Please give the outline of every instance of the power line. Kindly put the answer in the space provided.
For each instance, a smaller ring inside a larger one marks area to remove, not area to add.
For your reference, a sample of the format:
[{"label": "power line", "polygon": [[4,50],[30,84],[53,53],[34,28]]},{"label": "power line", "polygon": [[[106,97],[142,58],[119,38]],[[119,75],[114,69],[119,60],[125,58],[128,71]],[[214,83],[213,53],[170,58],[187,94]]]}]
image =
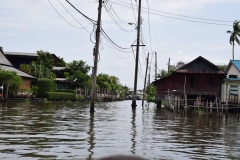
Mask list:
[{"label": "power line", "polygon": [[97,23],[98,22],[90,18],[77,9],[74,5],[67,0],[66,0],[74,9],[87,19],[94,24],[95,24]]},{"label": "power line", "polygon": [[149,29],[149,33],[150,43],[151,51],[152,53],[152,49],[151,38],[151,29],[150,24],[149,11],[149,5],[148,0],[145,1],[147,1],[148,11],[148,21]]},{"label": "power line", "polygon": [[[105,3],[105,7],[107,12],[115,24],[122,30],[129,33],[129,32],[133,32],[134,31],[127,30],[122,26],[121,26],[120,22],[121,23],[125,26],[126,26],[122,21],[114,10],[112,6],[110,8],[107,3]],[[117,20],[118,18],[119,22]],[[116,19],[115,17],[116,15]]]},{"label": "power line", "polygon": [[[234,22],[232,21],[221,20],[215,19],[201,18],[192,16],[188,16],[179,14],[176,14],[168,12],[160,11],[161,10],[150,9],[150,10],[161,13],[172,15],[182,17],[195,19],[208,21],[223,22],[232,22],[230,23]],[[115,0],[115,1],[119,1],[118,2],[130,5],[130,4],[119,0]],[[147,9],[148,8],[142,7],[143,9]],[[113,0],[108,0],[111,1]]]},{"label": "power line", "polygon": [[79,29],[85,29],[81,24],[82,28],[81,28],[73,25],[64,18],[53,5],[50,1],[51,0],[48,0],[49,3],[52,7],[64,21],[73,27]]},{"label": "power line", "polygon": [[135,20],[135,22],[137,22],[136,15],[135,17],[135,12],[133,7],[132,0],[129,1],[131,1],[131,5],[132,7],[133,13]]},{"label": "power line", "polygon": [[63,9],[64,7],[65,9],[72,17],[73,18],[74,18],[76,22],[80,24],[84,29],[88,26],[92,24],[88,23],[90,24],[84,27],[70,12],[69,11],[60,1],[60,0],[57,1],[62,5]]},{"label": "power line", "polygon": [[107,36],[105,38],[107,37],[111,42],[113,44],[119,48],[122,49],[130,49],[132,47],[127,48],[121,47],[114,42],[106,33],[102,28],[101,28],[103,35]]},{"label": "power line", "polygon": [[[151,14],[160,16],[168,18],[180,20],[192,22],[205,24],[214,25],[230,26],[233,26],[231,25],[220,23],[207,22],[194,20],[187,19],[174,17],[164,15],[152,12],[148,12]],[[125,7],[130,8],[130,7],[123,4],[121,4],[116,2],[114,3]],[[142,10],[143,12],[147,12],[148,11]],[[126,3],[124,4],[128,4],[128,5],[130,4]],[[122,3],[124,3],[123,1]]]}]

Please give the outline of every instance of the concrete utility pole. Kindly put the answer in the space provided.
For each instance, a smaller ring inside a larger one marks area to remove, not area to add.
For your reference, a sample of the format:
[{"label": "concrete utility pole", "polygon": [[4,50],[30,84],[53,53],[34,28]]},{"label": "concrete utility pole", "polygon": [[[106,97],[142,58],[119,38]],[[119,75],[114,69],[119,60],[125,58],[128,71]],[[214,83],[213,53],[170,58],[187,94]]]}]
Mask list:
[{"label": "concrete utility pole", "polygon": [[147,62],[145,75],[144,86],[143,93],[142,106],[144,105],[145,94],[144,94],[146,86],[146,80],[147,76],[148,64],[149,57],[149,53],[148,52]]},{"label": "concrete utility pole", "polygon": [[94,68],[93,66],[92,70],[93,68],[92,83],[91,100],[90,113],[94,113],[94,108],[96,88],[96,82],[97,70],[99,50],[100,35],[101,29],[101,16],[102,4],[102,0],[99,0],[98,15],[97,27],[96,34],[96,41],[94,51]]},{"label": "concrete utility pole", "polygon": [[138,18],[137,31],[137,44],[136,55],[135,70],[134,85],[134,93],[132,101],[132,109],[135,109],[137,105],[136,104],[136,99],[137,95],[136,94],[137,86],[138,70],[139,53],[139,51],[140,38],[141,22],[141,0],[139,0]]},{"label": "concrete utility pole", "polygon": [[155,82],[157,79],[157,52],[155,52]]}]

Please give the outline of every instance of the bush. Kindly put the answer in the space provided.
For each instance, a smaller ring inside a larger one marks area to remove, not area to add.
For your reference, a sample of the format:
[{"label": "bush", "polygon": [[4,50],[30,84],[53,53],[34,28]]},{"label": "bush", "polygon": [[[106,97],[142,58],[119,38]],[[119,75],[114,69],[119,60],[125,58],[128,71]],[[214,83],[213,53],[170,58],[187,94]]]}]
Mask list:
[{"label": "bush", "polygon": [[57,92],[64,92],[76,94],[76,90],[68,89],[61,89],[56,91]]},{"label": "bush", "polygon": [[41,98],[45,98],[46,97],[45,93],[51,91],[52,89],[52,82],[51,80],[46,78],[41,78],[43,79],[39,79],[37,83],[37,87],[39,88],[37,96]]},{"label": "bush", "polygon": [[46,92],[46,98],[50,101],[65,101],[69,100],[74,101],[76,100],[76,98],[75,94],[71,93],[61,92]]}]

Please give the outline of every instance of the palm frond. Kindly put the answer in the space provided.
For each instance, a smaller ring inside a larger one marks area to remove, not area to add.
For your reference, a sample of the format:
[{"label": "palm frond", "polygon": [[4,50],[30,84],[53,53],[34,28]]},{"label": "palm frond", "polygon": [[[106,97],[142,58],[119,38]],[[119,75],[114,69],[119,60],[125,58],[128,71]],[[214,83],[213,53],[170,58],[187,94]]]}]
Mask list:
[{"label": "palm frond", "polygon": [[231,45],[232,45],[232,44],[234,40],[234,36],[233,33],[230,37],[230,40],[229,41]]},{"label": "palm frond", "polygon": [[232,32],[233,31],[228,31],[226,32],[231,34]]},{"label": "palm frond", "polygon": [[240,45],[240,42],[237,36],[235,34],[235,39],[238,44]]}]

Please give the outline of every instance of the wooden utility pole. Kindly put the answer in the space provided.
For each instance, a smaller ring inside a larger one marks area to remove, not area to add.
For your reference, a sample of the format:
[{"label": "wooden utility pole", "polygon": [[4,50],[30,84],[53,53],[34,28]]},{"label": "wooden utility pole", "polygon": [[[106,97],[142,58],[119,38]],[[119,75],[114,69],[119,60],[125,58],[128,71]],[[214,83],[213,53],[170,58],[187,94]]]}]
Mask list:
[{"label": "wooden utility pole", "polygon": [[144,86],[143,93],[142,106],[144,105],[145,94],[146,82],[147,74],[148,66],[149,54],[148,52],[147,62],[145,75]]},{"label": "wooden utility pole", "polygon": [[141,0],[139,0],[138,18],[137,31],[137,44],[136,55],[135,70],[134,85],[134,93],[132,101],[132,109],[135,109],[137,105],[136,104],[136,99],[137,95],[136,94],[137,86],[138,72],[138,68],[139,54],[139,50],[140,38],[141,22]]},{"label": "wooden utility pole", "polygon": [[168,74],[170,70],[170,59],[169,57],[168,66]]},{"label": "wooden utility pole", "polygon": [[94,68],[93,66],[92,70],[93,68],[92,83],[91,100],[90,113],[93,113],[94,112],[94,108],[96,88],[96,84],[97,68],[98,63],[99,47],[100,38],[101,26],[101,16],[102,4],[102,0],[99,0],[98,15],[97,27],[96,34],[96,41],[94,51]]},{"label": "wooden utility pole", "polygon": [[155,52],[155,82],[157,79],[157,52]]},{"label": "wooden utility pole", "polygon": [[150,79],[151,67],[149,67],[149,71],[148,84],[148,97],[150,97]]}]

